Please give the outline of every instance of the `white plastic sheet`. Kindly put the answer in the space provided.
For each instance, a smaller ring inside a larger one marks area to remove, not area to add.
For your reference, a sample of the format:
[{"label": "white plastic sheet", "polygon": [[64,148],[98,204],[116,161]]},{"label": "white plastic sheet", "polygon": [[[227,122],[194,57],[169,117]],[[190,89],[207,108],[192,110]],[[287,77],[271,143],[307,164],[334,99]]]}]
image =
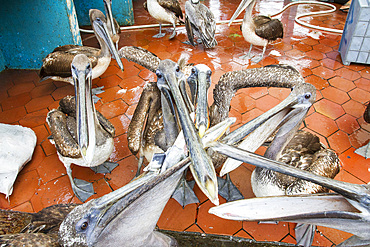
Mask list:
[{"label": "white plastic sheet", "polygon": [[24,166],[28,162],[31,160],[36,144],[37,137],[36,136],[32,129],[17,125],[12,125],[4,124],[0,123],[0,193],[4,193],[7,199],[13,192],[13,185],[16,179],[19,172]]}]

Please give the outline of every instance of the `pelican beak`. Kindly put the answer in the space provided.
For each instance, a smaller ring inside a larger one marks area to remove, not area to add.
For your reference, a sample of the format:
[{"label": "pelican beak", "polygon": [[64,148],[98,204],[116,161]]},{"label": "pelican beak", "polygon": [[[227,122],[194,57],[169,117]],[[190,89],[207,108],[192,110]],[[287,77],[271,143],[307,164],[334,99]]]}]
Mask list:
[{"label": "pelican beak", "polygon": [[92,98],[91,89],[91,85],[92,71],[91,64],[88,58],[84,55],[77,55],[73,60],[71,66],[72,76],[74,81],[76,100],[76,107],[77,141],[81,151],[82,156],[87,163],[91,163],[94,155],[95,147],[95,109]]},{"label": "pelican beak", "polygon": [[[164,172],[160,173],[161,164],[155,164],[152,166],[158,168],[150,170],[121,188],[92,201],[85,203],[88,207],[83,213],[83,217],[76,223],[75,228],[77,233],[84,233],[88,246],[103,246],[111,239],[120,239],[125,238],[123,233],[141,226],[139,231],[133,230],[129,233],[133,235],[138,234],[148,234],[152,232],[164,207],[174,190],[182,173],[189,163],[189,159],[185,159],[176,164],[174,164]],[[162,158],[160,162],[164,163]]]},{"label": "pelican beak", "polygon": [[[309,109],[315,100],[316,96],[316,91],[313,85],[307,83],[303,83],[295,86],[289,96],[279,104],[263,114],[240,127],[223,138],[222,142],[229,144],[233,144],[238,142],[247,136],[238,146],[238,147],[251,152],[256,151],[275,130],[279,129],[272,144],[266,152],[265,156],[271,159],[277,157],[294,135],[300,126]],[[228,158],[224,164],[220,173],[221,176],[235,169],[242,164],[242,162]]]},{"label": "pelican beak", "polygon": [[118,54],[118,52],[109,34],[109,33],[108,29],[105,23],[100,18],[96,18],[93,22],[93,27],[94,29],[104,41],[107,45],[113,57],[117,62],[118,65],[123,72],[124,68],[124,67],[122,62]]},{"label": "pelican beak", "polygon": [[[195,125],[198,130],[200,138],[204,136],[205,132],[209,127],[209,123],[208,104],[208,97],[207,97],[209,86],[210,88],[211,80],[210,82],[211,75],[211,71],[207,66],[208,70],[199,70],[198,73],[198,80],[196,106],[196,118]],[[201,65],[197,65],[197,67],[199,66]]]},{"label": "pelican beak", "polygon": [[278,161],[272,160],[262,156],[241,149],[230,145],[216,142],[214,142],[211,147],[216,151],[237,160],[244,162],[266,169],[268,169],[311,182],[315,183],[332,190],[341,195],[347,198],[349,202],[357,208],[370,210],[370,184],[364,185],[353,184],[336,180],[318,175],[286,164]]},{"label": "pelican beak", "polygon": [[116,31],[115,27],[114,20],[112,12],[112,1],[110,0],[104,0],[104,4],[105,10],[107,16],[108,22],[109,20],[109,25],[112,32],[112,40],[115,45],[115,46],[118,51],[118,43],[119,37]]},{"label": "pelican beak", "polygon": [[234,13],[230,20],[228,25],[230,26],[234,20],[238,17],[243,10],[251,4],[254,0],[242,0],[237,9]]},{"label": "pelican beak", "polygon": [[[245,124],[225,137],[222,141],[228,144],[233,144],[239,141],[256,129],[262,124],[272,117],[286,110],[287,109],[291,109],[284,119],[282,120],[282,124],[287,122],[296,124],[303,119],[305,115],[315,100],[316,96],[316,90],[314,86],[308,83],[302,83],[295,86],[292,91],[290,95],[279,104],[273,108],[254,119]],[[289,127],[285,129],[290,131]]]},{"label": "pelican beak", "polygon": [[171,94],[175,103],[183,132],[192,163],[190,166],[191,171],[195,180],[202,191],[213,203],[217,205],[219,204],[218,197],[217,179],[215,170],[211,160],[203,148],[203,146],[200,138],[191,119],[179,89],[179,81],[186,80],[178,65],[174,62],[168,59],[160,62],[157,72],[157,77],[161,79],[157,83],[159,88],[165,85],[160,85],[160,83],[165,83],[171,91]]}]

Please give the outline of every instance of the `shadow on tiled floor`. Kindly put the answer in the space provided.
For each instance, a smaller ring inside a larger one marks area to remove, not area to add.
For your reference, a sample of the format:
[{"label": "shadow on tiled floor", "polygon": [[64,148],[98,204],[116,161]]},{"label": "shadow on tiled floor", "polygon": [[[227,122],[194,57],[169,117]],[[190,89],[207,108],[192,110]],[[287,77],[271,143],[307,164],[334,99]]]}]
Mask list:
[{"label": "shadow on tiled floor", "polygon": [[[195,48],[181,43],[187,39],[184,27],[179,27],[177,37],[172,40],[167,40],[172,29],[164,28],[169,34],[160,40],[151,37],[158,32],[158,28],[126,30],[121,33],[120,46],[131,45],[140,46],[156,54],[162,59],[167,58],[177,61],[182,54],[188,55],[190,62],[207,64],[213,71],[211,91],[222,74],[228,71],[258,67],[271,64],[290,64],[301,72],[307,82],[312,83],[317,89],[317,99],[305,120],[303,128],[318,135],[323,143],[336,151],[340,157],[342,169],[336,179],[356,183],[367,183],[370,179],[370,162],[354,153],[355,149],[367,143],[370,138],[370,125],[364,122],[363,115],[365,104],[370,98],[370,66],[355,64],[346,67],[342,64],[338,49],[341,36],[329,33],[322,33],[305,28],[294,22],[295,14],[321,8],[309,6],[300,6],[288,9],[280,18],[285,27],[285,37],[267,47],[265,58],[258,64],[250,64],[237,58],[249,50],[249,44],[245,42],[241,35],[238,24],[217,26],[216,38],[219,46],[205,51],[201,45]],[[32,128],[36,133],[38,140],[32,161],[26,165],[19,175],[14,187],[14,192],[9,201],[1,194],[0,199],[0,208],[31,212],[38,211],[47,206],[58,203],[80,202],[73,194],[63,165],[58,159],[55,148],[47,140],[50,132],[44,120],[48,111],[58,106],[58,101],[66,95],[75,93],[73,87],[61,82],[46,81],[39,83],[37,71],[17,70],[7,70],[0,73],[0,122],[23,125]],[[132,179],[136,170],[137,160],[127,148],[126,130],[146,81],[156,81],[156,75],[133,63],[123,60],[125,71],[121,72],[114,60],[104,74],[93,82],[94,86],[104,86],[105,90],[96,106],[98,110],[112,122],[116,129],[115,148],[110,160],[119,162],[119,166],[109,175],[94,174],[89,168],[73,166],[73,176],[93,182],[97,194],[90,198],[97,198],[124,185]],[[162,229],[230,235],[264,241],[275,241],[294,243],[294,224],[282,222],[276,225],[229,221],[208,214],[208,209],[213,205],[195,188],[201,203],[187,206],[183,210],[172,198],[168,203],[158,223],[158,227]],[[238,118],[233,128],[248,121],[274,106],[289,94],[289,90],[272,88],[241,89],[232,101],[230,115]],[[350,236],[350,234],[319,226],[314,239],[314,245],[328,246],[339,243]],[[250,186],[250,175],[255,167],[246,164],[231,173],[231,177],[246,198],[253,196]],[[209,6],[219,20],[229,19],[240,1],[220,2],[216,0],[206,0],[205,4]],[[313,24],[342,29],[347,14],[337,11],[330,15],[303,19]],[[281,1],[268,0],[257,3],[255,10],[265,14],[277,12],[285,3]],[[156,22],[142,8],[142,0],[134,2],[135,21],[137,25]],[[83,35],[85,45],[97,46],[97,40],[89,35]],[[252,53],[260,53],[262,48],[256,47]],[[221,198],[221,203],[226,202]]]}]

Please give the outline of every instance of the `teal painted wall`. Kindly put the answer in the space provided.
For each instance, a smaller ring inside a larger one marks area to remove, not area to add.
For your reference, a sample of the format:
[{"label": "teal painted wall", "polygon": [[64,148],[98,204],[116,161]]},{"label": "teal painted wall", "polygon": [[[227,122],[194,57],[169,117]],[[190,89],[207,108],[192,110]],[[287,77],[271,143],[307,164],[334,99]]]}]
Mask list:
[{"label": "teal painted wall", "polygon": [[[134,25],[134,17],[132,0],[112,0],[112,10],[113,16],[117,21],[121,25]],[[80,26],[90,26],[89,13],[89,9],[98,9],[105,13],[103,0],[74,0],[76,10]]]},{"label": "teal painted wall", "polygon": [[[61,45],[70,44],[75,44],[82,45],[81,37],[78,30],[78,24],[75,10],[73,0],[11,0],[0,0],[1,7],[0,10],[0,48],[5,60],[5,65],[7,68],[26,69],[39,69],[42,64],[42,59],[56,47]],[[1,58],[0,60],[0,70],[1,68]]]},{"label": "teal painted wall", "polygon": [[0,72],[6,68],[5,65],[5,60],[3,55],[0,49]]}]

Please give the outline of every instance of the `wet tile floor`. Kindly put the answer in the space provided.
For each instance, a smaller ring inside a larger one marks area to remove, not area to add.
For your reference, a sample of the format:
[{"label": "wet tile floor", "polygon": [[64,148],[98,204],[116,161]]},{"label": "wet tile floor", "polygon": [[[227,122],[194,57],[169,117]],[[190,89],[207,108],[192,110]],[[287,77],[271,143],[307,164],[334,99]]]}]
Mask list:
[{"label": "wet tile floor", "polygon": [[[294,18],[297,13],[323,9],[319,7],[301,5],[289,9],[278,17],[284,24],[285,36],[267,47],[266,55],[262,61],[257,64],[250,64],[238,58],[249,50],[249,44],[244,41],[238,24],[217,26],[216,37],[219,45],[213,49],[205,50],[202,45],[194,47],[181,43],[187,39],[184,26],[178,27],[177,36],[172,40],[167,40],[172,28],[163,28],[168,33],[163,39],[155,39],[151,37],[158,32],[158,28],[134,29],[123,31],[120,35],[120,46],[131,45],[140,46],[156,54],[163,59],[167,58],[177,61],[185,53],[189,58],[189,62],[207,64],[213,71],[211,92],[221,75],[228,71],[259,67],[272,64],[285,64],[292,65],[300,71],[307,82],[312,83],[317,89],[317,98],[304,123],[303,128],[318,135],[323,143],[336,151],[341,161],[342,168],[336,179],[361,184],[370,182],[370,162],[354,153],[355,149],[367,143],[370,138],[370,125],[365,122],[362,115],[366,104],[370,98],[370,66],[358,64],[343,66],[338,50],[341,36],[333,33],[318,32],[301,26],[294,22]],[[45,120],[48,111],[57,107],[60,99],[69,94],[74,94],[74,87],[65,83],[48,80],[40,83],[36,70],[6,70],[0,73],[0,122],[27,126],[34,130],[38,139],[32,161],[27,164],[20,173],[9,201],[0,194],[0,208],[31,212],[36,212],[47,206],[59,203],[81,203],[73,194],[63,165],[58,159],[55,148],[47,139],[50,133]],[[73,176],[93,182],[96,193],[91,199],[99,197],[128,183],[134,176],[138,159],[128,151],[126,131],[144,86],[147,82],[156,80],[155,74],[134,63],[123,60],[125,71],[121,72],[114,60],[105,73],[100,78],[93,80],[93,86],[105,86],[105,92],[100,95],[102,99],[96,104],[96,108],[113,123],[116,129],[115,148],[109,160],[118,162],[119,166],[110,174],[95,174],[90,169],[73,166]],[[195,191],[202,203],[185,206],[185,210],[171,198],[157,224],[160,229],[228,235],[263,241],[277,241],[295,244],[294,224],[283,222],[276,224],[259,224],[255,222],[227,221],[208,214],[208,210],[212,205],[196,186]],[[272,88],[253,88],[238,91],[231,104],[230,116],[238,117],[234,128],[252,119],[277,104],[289,94],[289,90]],[[337,244],[348,238],[350,234],[319,226],[313,241],[316,246],[329,246]],[[231,177],[246,198],[254,197],[250,186],[250,176],[254,166],[246,164],[231,173]],[[218,20],[229,20],[240,1],[229,1],[207,0],[203,2],[212,10]],[[311,24],[342,29],[345,22],[346,14],[337,10],[334,14],[312,17],[301,18]],[[277,0],[263,0],[256,3],[255,12],[266,14],[276,13],[289,2]],[[142,0],[134,1],[135,25],[156,23],[142,8]],[[90,34],[84,34],[84,45],[97,46],[97,40]],[[261,47],[255,47],[251,53],[257,54],[262,51]],[[183,8],[186,1],[180,1]],[[224,199],[220,198],[220,202],[225,203]]]}]

